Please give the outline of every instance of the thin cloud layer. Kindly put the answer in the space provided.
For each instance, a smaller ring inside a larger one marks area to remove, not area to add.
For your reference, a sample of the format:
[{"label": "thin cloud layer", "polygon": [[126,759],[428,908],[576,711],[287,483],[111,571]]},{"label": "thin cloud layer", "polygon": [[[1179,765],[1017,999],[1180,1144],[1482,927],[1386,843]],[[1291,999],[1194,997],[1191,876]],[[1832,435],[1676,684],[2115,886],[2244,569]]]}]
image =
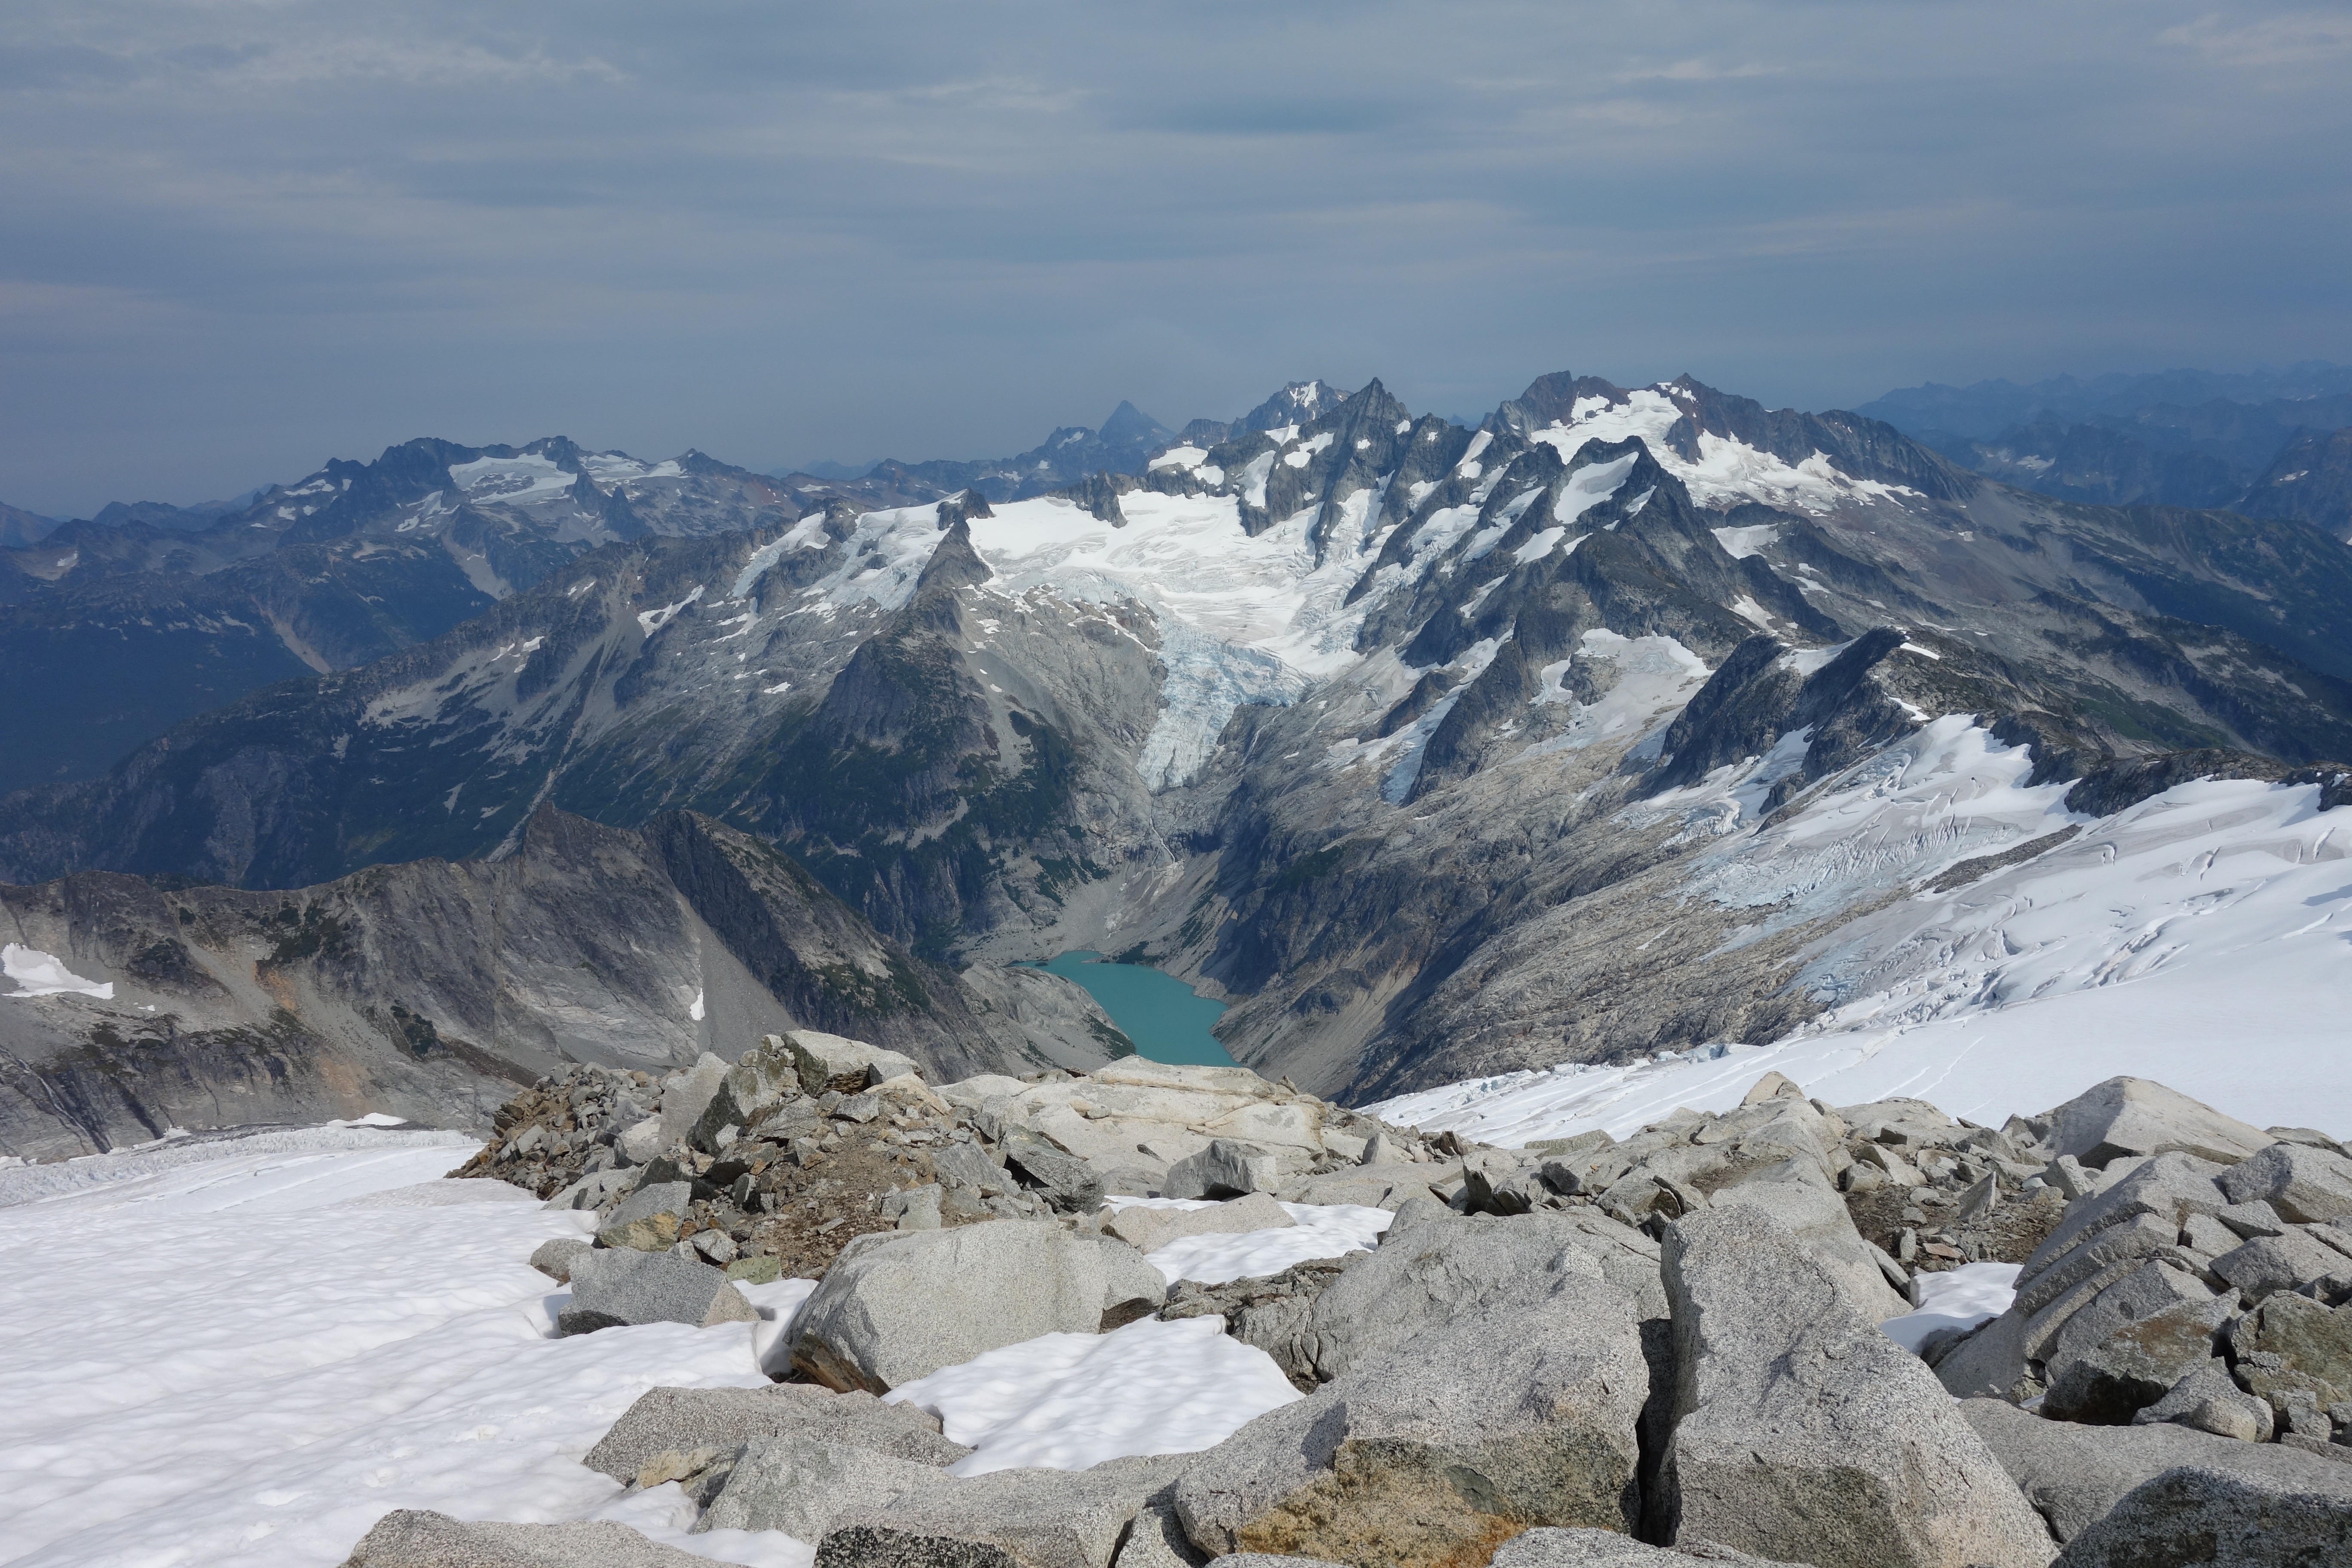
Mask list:
[{"label": "thin cloud layer", "polygon": [[1626,7],[1018,4],[648,7],[606,0],[502,5],[20,0],[0,22],[0,500],[58,514],[127,497],[223,494],[424,432],[483,442],[555,433],[662,456],[694,444],[738,462],[1007,454],[1129,397],[1165,421],[1234,414],[1286,378],[1382,376],[1414,406],[1475,411],[1555,367],[1640,380],[1685,371],[1772,401],[1831,406],[1916,380],[2352,356],[2347,291],[2347,12],[2111,3],[2079,6],[1653,4]]}]

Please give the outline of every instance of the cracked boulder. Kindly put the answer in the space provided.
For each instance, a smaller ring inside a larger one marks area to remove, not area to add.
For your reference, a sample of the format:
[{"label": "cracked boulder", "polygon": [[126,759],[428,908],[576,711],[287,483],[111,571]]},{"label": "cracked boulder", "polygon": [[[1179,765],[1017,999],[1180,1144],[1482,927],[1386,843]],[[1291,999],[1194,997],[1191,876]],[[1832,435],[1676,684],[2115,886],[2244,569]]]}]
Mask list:
[{"label": "cracked boulder", "polygon": [[1664,1279],[1673,1308],[1675,1377],[1672,1435],[1662,1467],[1663,1508],[1677,1539],[1704,1540],[1763,1557],[1803,1561],[1825,1567],[2041,1568],[2052,1555],[2047,1531],[1928,1369],[1851,1306],[1826,1271],[1794,1237],[1760,1212],[1737,1207],[1704,1211],[1675,1223],[1664,1245]]}]

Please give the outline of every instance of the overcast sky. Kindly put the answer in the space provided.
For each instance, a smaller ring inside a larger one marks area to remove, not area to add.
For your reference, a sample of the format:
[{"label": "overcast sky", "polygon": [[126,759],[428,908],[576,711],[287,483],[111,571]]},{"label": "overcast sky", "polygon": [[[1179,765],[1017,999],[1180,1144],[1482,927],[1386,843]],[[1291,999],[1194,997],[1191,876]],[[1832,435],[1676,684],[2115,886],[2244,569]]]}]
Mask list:
[{"label": "overcast sky", "polygon": [[1165,422],[1232,416],[1290,378],[1382,379],[1415,409],[1476,413],[1556,368],[1639,383],[1684,372],[1776,404],[1835,407],[1924,381],[2352,358],[2352,6],[2105,3],[1608,4],[733,4],[8,0],[0,34],[0,500],[61,516],[120,498],[195,501],[429,433],[477,444],[553,434],[657,458],[694,446],[741,464],[1007,455],[1129,397]]}]

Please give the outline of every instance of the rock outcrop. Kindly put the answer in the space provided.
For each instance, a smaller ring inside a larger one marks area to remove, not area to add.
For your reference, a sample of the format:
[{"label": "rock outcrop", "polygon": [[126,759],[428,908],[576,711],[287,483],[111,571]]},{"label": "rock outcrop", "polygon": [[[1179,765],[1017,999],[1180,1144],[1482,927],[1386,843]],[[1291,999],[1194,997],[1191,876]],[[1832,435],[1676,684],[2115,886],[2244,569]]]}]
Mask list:
[{"label": "rock outcrop", "polygon": [[1794,1237],[1759,1212],[1731,1206],[1685,1217],[1667,1232],[1664,1269],[1673,1306],[1675,1379],[1673,1435],[1663,1469],[1664,1511],[1675,1532],[1771,1558],[1803,1560],[1825,1568],[1895,1564],[1923,1568],[2041,1568],[2052,1557],[2048,1532],[1926,1367],[1878,1332]]}]

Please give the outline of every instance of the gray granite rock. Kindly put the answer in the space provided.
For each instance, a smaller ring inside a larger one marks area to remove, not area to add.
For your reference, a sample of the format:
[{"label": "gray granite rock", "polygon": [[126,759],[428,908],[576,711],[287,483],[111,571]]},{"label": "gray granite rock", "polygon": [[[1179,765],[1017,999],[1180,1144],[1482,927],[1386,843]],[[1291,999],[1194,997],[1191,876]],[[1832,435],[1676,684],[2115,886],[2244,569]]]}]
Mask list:
[{"label": "gray granite rock", "polygon": [[[1417,1568],[1477,1562],[1495,1541],[1535,1523],[1632,1530],[1639,1520],[1637,1425],[1649,1384],[1634,1301],[1624,1292],[1584,1271],[1562,1271],[1516,1295],[1498,1295],[1381,1352],[1360,1356],[1346,1373],[1303,1401],[1265,1414],[1192,1461],[1173,1496],[1190,1541],[1204,1552],[1261,1552]],[[1508,1228],[1527,1220],[1493,1220],[1480,1223]]]},{"label": "gray granite rock", "polygon": [[1171,1504],[1155,1501],[1139,1511],[1114,1561],[1114,1568],[1200,1568],[1210,1560],[1189,1542]]},{"label": "gray granite rock", "polygon": [[1008,1194],[1016,1189],[1018,1180],[974,1144],[952,1143],[932,1149],[930,1155],[933,1172],[942,1184],[987,1195]]},{"label": "gray granite rock", "polygon": [[1810,1248],[1855,1309],[1877,1322],[1910,1312],[1912,1306],[1891,1288],[1872,1248],[1860,1235],[1843,1199],[1827,1183],[1802,1179],[1792,1170],[1777,1170],[1717,1191],[1711,1200],[1716,1207],[1748,1206],[1767,1215]]},{"label": "gray granite rock", "polygon": [[746,1439],[733,1456],[725,1479],[693,1528],[698,1533],[718,1528],[780,1531],[803,1542],[819,1542],[836,1517],[882,1508],[910,1489],[934,1493],[954,1488],[958,1482],[933,1466],[895,1458],[799,1430]]},{"label": "gray granite rock", "polygon": [[1543,1528],[1531,1530],[1501,1544],[1491,1562],[1491,1568],[1691,1568],[1695,1562],[1713,1562],[1742,1568],[1788,1568],[1745,1553],[1703,1542],[1678,1543],[1669,1547],[1652,1546],[1623,1534],[1601,1530]]},{"label": "gray granite rock", "polygon": [[2343,1270],[2348,1262],[2344,1255],[2292,1225],[2279,1236],[2257,1237],[2214,1259],[2210,1268],[2251,1302],[2278,1292],[2295,1290],[2297,1287]]},{"label": "gray granite rock", "polygon": [[625,1483],[635,1479],[647,1463],[662,1453],[709,1447],[730,1448],[751,1439],[804,1431],[825,1439],[894,1458],[937,1468],[954,1463],[971,1451],[940,1435],[937,1419],[908,1404],[886,1404],[863,1392],[838,1394],[810,1384],[772,1384],[763,1388],[652,1388],[638,1397],[582,1460],[585,1466]]},{"label": "gray granite rock", "polygon": [[919,1073],[911,1058],[867,1043],[814,1030],[798,1030],[782,1037],[791,1054],[803,1091],[814,1096],[831,1090],[851,1095],[901,1074]]},{"label": "gray granite rock", "polygon": [[2316,1223],[2352,1214],[2352,1160],[2332,1151],[2285,1142],[2275,1142],[2226,1172],[2219,1184],[2233,1204],[2265,1202],[2277,1215],[2292,1223]]},{"label": "gray granite rock", "polygon": [[573,1260],[570,1302],[558,1312],[558,1329],[568,1336],[612,1327],[670,1321],[705,1328],[725,1322],[756,1321],[757,1312],[720,1269],[675,1254],[599,1249]]},{"label": "gray granite rock", "polygon": [[[1959,1405],[1960,1416],[1975,1430],[2061,1542],[2072,1542],[2140,1485],[2170,1469],[2186,1467],[2263,1478],[2272,1485],[2295,1489],[2330,1489],[2352,1508],[2352,1468],[2273,1445],[2240,1442],[2177,1426],[2093,1426],[2047,1420],[2000,1401],[1972,1399]],[[2166,1562],[2211,1561],[2191,1557]]]},{"label": "gray granite rock", "polygon": [[2046,1531],[1930,1372],[1852,1307],[1809,1250],[1760,1212],[1735,1206],[1685,1216],[1667,1230],[1664,1273],[1673,1307],[1675,1378],[1672,1435],[1661,1473],[1664,1510],[1677,1540],[1689,1536],[1762,1556],[1818,1563],[2041,1568],[2052,1553]]},{"label": "gray granite rock", "polygon": [[676,1148],[687,1139],[717,1092],[730,1065],[715,1055],[704,1051],[691,1068],[676,1072],[663,1079],[660,1112],[660,1148],[665,1151]]},{"label": "gray granite rock", "polygon": [[2352,1562],[2352,1496],[2336,1487],[2280,1479],[2233,1469],[2182,1467],[2168,1470],[2137,1487],[2069,1542],[2057,1561],[2061,1568],[2153,1568],[2157,1565],[2210,1563],[2237,1568],[2309,1568]]},{"label": "gray granite rock", "polygon": [[2154,1081],[2119,1076],[2105,1081],[2047,1113],[2054,1155],[2077,1157],[2084,1165],[2102,1169],[2117,1158],[2181,1152],[2228,1165],[2272,1143],[2270,1135]]},{"label": "gray granite rock", "polygon": [[1189,1456],[1120,1459],[1076,1472],[1044,1469],[1003,1470],[899,1493],[886,1502],[840,1509],[818,1547],[815,1568],[1108,1568],[1148,1499],[1166,1487]]},{"label": "gray granite rock", "polygon": [[653,1542],[630,1527],[610,1522],[538,1524],[467,1522],[430,1510],[402,1510],[386,1514],[354,1548],[342,1568],[707,1568],[707,1560]]},{"label": "gray granite rock", "polygon": [[884,1233],[859,1238],[843,1253],[795,1318],[791,1359],[796,1370],[830,1387],[881,1393],[995,1348],[1054,1332],[1096,1332],[1109,1314],[1158,1306],[1166,1297],[1165,1282],[1141,1254],[1116,1238],[1074,1234],[1048,1222],[998,1221],[940,1230]]},{"label": "gray granite rock", "polygon": [[1663,1316],[1664,1300],[1652,1243],[1637,1232],[1589,1211],[1511,1218],[1451,1216],[1413,1227],[1349,1268],[1317,1299],[1300,1345],[1302,1358],[1326,1382],[1346,1373],[1356,1363],[1496,1299],[1525,1294],[1537,1282],[1570,1273],[1596,1279],[1612,1277],[1606,1255],[1615,1254],[1617,1281],[1639,1303],[1646,1301]]},{"label": "gray granite rock", "polygon": [[1066,1214],[1091,1214],[1100,1207],[1107,1190],[1102,1176],[1087,1160],[1065,1151],[1040,1135],[1023,1128],[1008,1129],[999,1146],[1008,1166],[1055,1211]]},{"label": "gray granite rock", "polygon": [[579,1258],[593,1250],[592,1245],[583,1238],[569,1237],[552,1239],[543,1243],[534,1250],[530,1258],[531,1267],[559,1283],[570,1281],[572,1264]]},{"label": "gray granite rock", "polygon": [[798,1099],[803,1092],[795,1055],[782,1037],[771,1034],[727,1070],[688,1136],[693,1147],[715,1153],[724,1146],[723,1135],[732,1127],[738,1135],[750,1130],[786,1100]]},{"label": "gray granite rock", "polygon": [[1243,1196],[1254,1192],[1273,1192],[1281,1184],[1277,1157],[1259,1145],[1233,1139],[1213,1139],[1208,1147],[1171,1165],[1161,1184],[1161,1194],[1168,1197],[1226,1199]]},{"label": "gray granite rock", "polygon": [[2188,1370],[2159,1400],[2137,1412],[2131,1420],[2134,1426],[2168,1425],[2247,1444],[2267,1444],[2275,1433],[2275,1416],[2267,1402],[2242,1389],[2219,1360]]}]

